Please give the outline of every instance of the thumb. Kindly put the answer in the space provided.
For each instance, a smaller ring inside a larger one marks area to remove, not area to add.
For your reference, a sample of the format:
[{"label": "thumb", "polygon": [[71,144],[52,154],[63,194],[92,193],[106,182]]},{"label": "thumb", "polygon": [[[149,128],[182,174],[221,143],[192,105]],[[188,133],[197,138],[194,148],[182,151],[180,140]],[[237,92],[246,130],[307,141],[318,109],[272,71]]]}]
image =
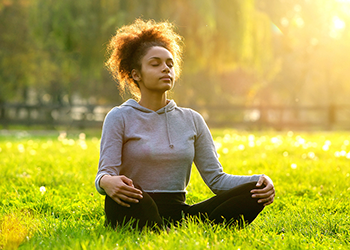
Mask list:
[{"label": "thumb", "polygon": [[260,187],[263,183],[264,182],[264,178],[265,177],[261,176],[258,181],[256,185],[258,187]]},{"label": "thumb", "polygon": [[133,182],[133,181],[125,176],[124,175],[122,179],[123,181],[123,182],[127,184],[129,186],[134,187]]}]

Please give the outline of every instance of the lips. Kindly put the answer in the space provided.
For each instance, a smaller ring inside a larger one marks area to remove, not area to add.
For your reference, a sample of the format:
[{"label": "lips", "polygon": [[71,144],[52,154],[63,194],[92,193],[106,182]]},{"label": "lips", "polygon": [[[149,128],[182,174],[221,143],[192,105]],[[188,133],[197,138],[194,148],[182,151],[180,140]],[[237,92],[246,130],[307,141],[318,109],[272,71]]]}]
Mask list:
[{"label": "lips", "polygon": [[168,75],[164,76],[163,76],[159,79],[161,80],[172,81],[172,77]]}]

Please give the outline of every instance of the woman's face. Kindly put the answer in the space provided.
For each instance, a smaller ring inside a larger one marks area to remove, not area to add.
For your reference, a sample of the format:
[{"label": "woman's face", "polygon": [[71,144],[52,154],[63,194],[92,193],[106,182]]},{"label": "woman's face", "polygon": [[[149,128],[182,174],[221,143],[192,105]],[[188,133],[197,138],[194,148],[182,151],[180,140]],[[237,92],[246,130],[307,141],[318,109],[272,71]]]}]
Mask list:
[{"label": "woman's face", "polygon": [[174,85],[175,74],[174,67],[174,62],[172,54],[168,50],[163,47],[158,46],[154,46],[149,49],[145,55],[141,60],[141,73],[133,69],[133,76],[135,80],[139,83],[141,94],[145,91],[152,92],[158,92],[162,94],[167,91],[171,89]]}]

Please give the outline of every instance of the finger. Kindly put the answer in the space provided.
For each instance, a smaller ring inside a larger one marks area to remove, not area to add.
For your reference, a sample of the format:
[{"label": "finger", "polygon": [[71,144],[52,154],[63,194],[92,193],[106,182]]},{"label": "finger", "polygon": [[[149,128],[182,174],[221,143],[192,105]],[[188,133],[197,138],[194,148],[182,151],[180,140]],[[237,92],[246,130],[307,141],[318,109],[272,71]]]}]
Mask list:
[{"label": "finger", "polygon": [[271,188],[266,187],[262,189],[255,189],[251,190],[251,193],[256,194],[260,194],[269,192],[269,191],[273,189]]},{"label": "finger", "polygon": [[269,190],[263,193],[254,193],[252,194],[252,198],[264,198],[269,197],[275,193],[273,189],[271,190]]},{"label": "finger", "polygon": [[126,186],[122,186],[121,189],[126,191],[132,193],[139,195],[142,195],[142,191],[139,189],[129,186],[125,185]]},{"label": "finger", "polygon": [[263,206],[267,206],[273,203],[273,201],[269,201],[271,202],[264,203]]},{"label": "finger", "polygon": [[132,180],[127,177],[123,175],[122,177],[121,175],[121,180],[129,186],[134,187],[133,182]]},{"label": "finger", "polygon": [[263,199],[259,199],[258,202],[259,203],[264,203],[264,204],[268,203],[272,203],[274,199],[274,195],[272,195],[268,197]]},{"label": "finger", "polygon": [[263,197],[258,199],[258,203],[264,203],[270,201],[273,197],[273,195],[269,195],[271,196]]},{"label": "finger", "polygon": [[[119,189],[115,189],[110,195],[110,196],[117,197],[123,200],[130,201],[135,203],[139,201],[139,200],[143,198],[142,194],[128,191],[123,188],[117,188]],[[130,200],[126,199],[126,197],[130,199],[132,200]]]},{"label": "finger", "polygon": [[263,184],[264,180],[264,176],[261,176],[258,181],[256,185],[258,187],[259,187]]},{"label": "finger", "polygon": [[126,196],[131,198],[142,199],[143,197],[143,195],[137,192],[123,191],[122,194]]},{"label": "finger", "polygon": [[116,197],[112,197],[113,200],[120,205],[126,207],[130,207],[130,205],[126,203],[125,203],[118,198]]},{"label": "finger", "polygon": [[270,190],[274,190],[274,186],[271,184],[269,183],[266,185],[267,186],[261,189],[255,189],[251,190],[251,193],[261,193],[268,192]]},{"label": "finger", "polygon": [[274,196],[273,196],[270,201],[269,201],[265,203],[264,202],[264,206],[266,206],[272,204],[274,201]]},{"label": "finger", "polygon": [[119,194],[118,197],[119,199],[125,202],[134,203],[139,203],[139,199],[132,198],[123,194]]}]

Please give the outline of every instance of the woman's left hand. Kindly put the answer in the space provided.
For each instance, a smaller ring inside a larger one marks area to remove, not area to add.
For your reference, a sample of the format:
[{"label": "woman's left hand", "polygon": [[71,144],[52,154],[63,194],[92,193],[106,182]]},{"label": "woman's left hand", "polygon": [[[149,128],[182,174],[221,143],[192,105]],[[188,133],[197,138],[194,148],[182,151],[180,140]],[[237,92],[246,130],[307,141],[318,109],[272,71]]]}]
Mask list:
[{"label": "woman's left hand", "polygon": [[264,175],[262,175],[259,179],[256,185],[256,187],[260,187],[264,185],[265,187],[261,189],[255,189],[251,190],[252,196],[252,198],[259,198],[258,203],[263,203],[264,207],[265,206],[272,204],[274,200],[275,195],[275,191],[274,186],[272,181],[268,176]]}]

